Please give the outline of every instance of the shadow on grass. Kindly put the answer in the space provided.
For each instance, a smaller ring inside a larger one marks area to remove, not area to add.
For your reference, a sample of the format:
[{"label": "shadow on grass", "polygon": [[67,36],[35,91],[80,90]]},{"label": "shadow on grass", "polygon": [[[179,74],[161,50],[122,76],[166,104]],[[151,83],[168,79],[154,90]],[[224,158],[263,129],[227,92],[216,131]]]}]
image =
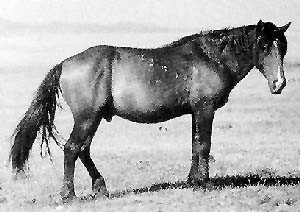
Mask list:
[{"label": "shadow on grass", "polygon": [[[294,177],[266,176],[262,176],[258,174],[248,174],[246,175],[240,175],[220,177],[216,176],[217,177],[210,178],[211,185],[209,190],[213,189],[218,190],[227,187],[233,188],[238,187],[243,187],[260,185],[269,187],[269,186],[292,185],[296,185],[300,183],[300,177]],[[157,192],[161,190],[173,189],[177,189],[194,188],[185,181],[178,181],[176,182],[172,182],[156,183],[150,186],[141,188],[133,189],[129,189],[121,191],[118,191],[110,193],[109,198],[120,198],[126,195],[133,194],[138,194],[150,192]]]}]

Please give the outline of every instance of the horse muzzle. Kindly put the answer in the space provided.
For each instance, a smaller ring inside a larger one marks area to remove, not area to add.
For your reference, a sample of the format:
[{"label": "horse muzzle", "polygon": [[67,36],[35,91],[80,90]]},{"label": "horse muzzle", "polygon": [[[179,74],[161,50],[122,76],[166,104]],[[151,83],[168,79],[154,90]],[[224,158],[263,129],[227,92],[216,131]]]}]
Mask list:
[{"label": "horse muzzle", "polygon": [[282,91],[286,85],[286,79],[284,78],[279,79],[281,80],[275,80],[272,82],[272,86],[270,86],[270,90],[272,94],[281,94]]}]

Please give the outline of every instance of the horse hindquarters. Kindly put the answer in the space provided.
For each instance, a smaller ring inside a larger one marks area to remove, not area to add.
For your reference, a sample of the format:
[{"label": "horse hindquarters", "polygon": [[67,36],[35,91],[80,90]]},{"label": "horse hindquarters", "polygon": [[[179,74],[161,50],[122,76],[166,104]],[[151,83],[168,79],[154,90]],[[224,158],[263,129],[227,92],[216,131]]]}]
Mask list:
[{"label": "horse hindquarters", "polygon": [[64,63],[60,82],[63,95],[72,112],[74,120],[74,126],[69,138],[64,148],[64,177],[63,188],[61,194],[64,200],[71,199],[75,196],[74,185],[74,175],[75,163],[78,157],[79,157],[89,173],[92,179],[93,190],[97,193],[108,194],[103,177],[100,174],[90,156],[90,145],[93,137],[103,117],[107,118],[111,114],[106,114],[107,110],[107,105],[111,102],[110,97],[110,86],[109,81],[111,73],[105,58],[100,62],[95,58],[80,58],[74,57]]}]

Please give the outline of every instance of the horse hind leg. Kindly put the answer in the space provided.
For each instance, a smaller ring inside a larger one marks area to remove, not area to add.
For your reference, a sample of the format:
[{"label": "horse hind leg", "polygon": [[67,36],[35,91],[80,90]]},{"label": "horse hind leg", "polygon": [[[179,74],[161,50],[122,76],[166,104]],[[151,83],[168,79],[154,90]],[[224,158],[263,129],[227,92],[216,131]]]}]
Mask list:
[{"label": "horse hind leg", "polygon": [[96,167],[93,161],[90,156],[90,147],[91,137],[88,146],[84,147],[84,149],[80,152],[79,156],[82,162],[86,168],[89,173],[89,174],[92,179],[92,188],[95,197],[102,196],[108,197],[109,195],[108,191],[106,187],[105,181],[103,177],[99,172]]},{"label": "horse hind leg", "polygon": [[64,147],[64,176],[63,187],[61,193],[62,198],[66,201],[75,198],[74,181],[74,177],[75,163],[78,158],[79,157],[88,171],[91,177],[94,190],[107,196],[108,194],[103,177],[101,175],[97,169],[94,163],[90,157],[90,147],[91,141],[100,123],[101,117],[94,113],[90,114],[86,113],[78,117],[74,118],[74,126],[71,134],[69,139]]}]

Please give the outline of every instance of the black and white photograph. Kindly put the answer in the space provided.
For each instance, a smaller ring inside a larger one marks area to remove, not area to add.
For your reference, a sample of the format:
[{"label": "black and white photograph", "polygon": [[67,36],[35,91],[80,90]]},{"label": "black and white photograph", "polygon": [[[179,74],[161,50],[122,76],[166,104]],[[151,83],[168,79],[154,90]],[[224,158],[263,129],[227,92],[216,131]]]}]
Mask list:
[{"label": "black and white photograph", "polygon": [[250,211],[300,211],[300,2],[296,0],[254,0],[250,1],[234,0],[145,0],[141,1],[135,0],[84,0],[2,0],[0,4],[0,198],[0,211],[54,212],[59,211],[118,211],[164,212],[175,211],[231,212]]}]

